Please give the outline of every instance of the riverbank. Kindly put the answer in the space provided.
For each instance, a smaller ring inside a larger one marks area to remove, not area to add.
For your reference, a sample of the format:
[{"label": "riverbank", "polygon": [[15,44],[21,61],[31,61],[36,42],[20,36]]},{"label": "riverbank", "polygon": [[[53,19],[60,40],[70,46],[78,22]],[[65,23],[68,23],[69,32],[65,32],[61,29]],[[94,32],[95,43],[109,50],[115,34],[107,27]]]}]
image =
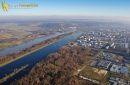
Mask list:
[{"label": "riverbank", "polygon": [[7,56],[3,57],[0,58],[0,67],[4,66],[10,63],[19,59],[32,53],[45,47],[51,44],[52,44],[65,36],[70,34],[72,33],[68,33],[66,34],[60,35],[54,38],[46,40],[46,41],[40,43],[35,45],[30,48],[25,49],[17,53],[11,54]]},{"label": "riverbank", "polygon": [[45,46],[43,46],[30,52],[28,52],[15,58],[16,59],[11,59],[10,61],[0,64],[0,67],[4,66],[8,64],[21,58],[32,53],[45,47],[49,45],[51,44],[49,44]]},{"label": "riverbank", "polygon": [[0,84],[1,84],[7,80],[8,79],[15,75],[21,71],[28,67],[28,65],[24,65],[26,66],[22,66],[21,68],[13,70],[15,71],[7,75],[1,79],[0,80]]}]

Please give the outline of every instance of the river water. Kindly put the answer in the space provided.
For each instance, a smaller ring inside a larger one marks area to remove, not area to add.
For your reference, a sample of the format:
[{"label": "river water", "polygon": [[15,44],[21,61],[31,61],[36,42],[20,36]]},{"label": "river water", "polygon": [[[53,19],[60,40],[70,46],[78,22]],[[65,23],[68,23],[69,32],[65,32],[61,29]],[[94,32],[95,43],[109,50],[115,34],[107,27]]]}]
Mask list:
[{"label": "river water", "polygon": [[2,84],[4,85],[8,85],[15,80],[20,78],[24,75],[28,73],[32,68],[33,66],[42,60],[46,59],[50,53],[52,53],[57,52],[60,48],[68,43],[77,39],[77,37],[78,37],[83,33],[79,32],[76,32],[72,34],[64,37],[65,38],[61,39],[58,41],[52,44],[37,51],[31,54],[25,56],[20,59],[17,60],[2,67],[0,67],[0,78],[4,77],[5,75],[10,73],[14,71],[14,69],[19,68],[22,66],[26,65],[28,64],[29,66],[25,69],[20,72],[11,78],[9,79],[4,83]]},{"label": "river water", "polygon": [[4,56],[17,52],[27,48],[29,48],[34,45],[44,41],[55,37],[59,35],[65,34],[65,33],[70,33],[68,32],[62,33],[58,33],[47,36],[34,39],[34,40],[21,44],[17,46],[12,46],[14,47],[7,48],[3,50],[0,50],[0,56]]}]

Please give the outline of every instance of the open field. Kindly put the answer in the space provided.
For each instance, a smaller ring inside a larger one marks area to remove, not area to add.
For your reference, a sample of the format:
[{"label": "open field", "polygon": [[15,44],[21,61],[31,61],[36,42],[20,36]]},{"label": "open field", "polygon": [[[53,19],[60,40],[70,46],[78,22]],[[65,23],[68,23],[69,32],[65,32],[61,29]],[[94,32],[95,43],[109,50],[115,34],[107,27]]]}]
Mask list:
[{"label": "open field", "polygon": [[105,70],[95,68],[87,66],[87,67],[82,70],[79,74],[80,75],[81,75],[88,78],[93,79],[100,81],[101,81],[105,80],[107,73],[107,71]]},{"label": "open field", "polygon": [[13,46],[18,45],[25,42],[32,40],[36,38],[45,36],[51,33],[52,35],[53,33],[48,31],[48,30],[41,29],[40,27],[36,26],[20,25],[13,23],[0,23],[0,50]]}]

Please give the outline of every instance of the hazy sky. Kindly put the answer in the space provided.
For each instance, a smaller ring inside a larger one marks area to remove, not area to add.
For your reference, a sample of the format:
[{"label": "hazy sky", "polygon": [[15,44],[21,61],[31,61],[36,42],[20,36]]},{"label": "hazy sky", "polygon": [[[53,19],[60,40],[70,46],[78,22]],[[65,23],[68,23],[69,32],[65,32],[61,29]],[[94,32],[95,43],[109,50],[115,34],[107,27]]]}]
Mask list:
[{"label": "hazy sky", "polygon": [[[130,0],[4,0],[8,3],[6,4],[11,4],[26,3],[35,3],[39,5],[37,8],[27,9],[19,9],[13,8],[15,9],[9,9],[9,11],[8,12],[4,12],[0,6],[0,15],[32,15],[41,15],[46,16],[53,15],[70,16],[130,16]],[[2,3],[2,0],[0,0],[0,3]]]}]

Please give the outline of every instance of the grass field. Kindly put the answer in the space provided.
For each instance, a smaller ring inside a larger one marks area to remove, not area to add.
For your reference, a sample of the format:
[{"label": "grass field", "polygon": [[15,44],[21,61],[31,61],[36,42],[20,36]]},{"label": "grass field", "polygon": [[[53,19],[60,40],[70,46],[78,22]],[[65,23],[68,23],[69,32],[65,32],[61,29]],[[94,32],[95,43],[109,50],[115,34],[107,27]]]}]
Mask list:
[{"label": "grass field", "polygon": [[101,82],[101,81],[105,80],[107,73],[107,71],[105,70],[95,68],[87,66],[87,67],[82,70],[79,74],[85,77],[96,80]]}]

